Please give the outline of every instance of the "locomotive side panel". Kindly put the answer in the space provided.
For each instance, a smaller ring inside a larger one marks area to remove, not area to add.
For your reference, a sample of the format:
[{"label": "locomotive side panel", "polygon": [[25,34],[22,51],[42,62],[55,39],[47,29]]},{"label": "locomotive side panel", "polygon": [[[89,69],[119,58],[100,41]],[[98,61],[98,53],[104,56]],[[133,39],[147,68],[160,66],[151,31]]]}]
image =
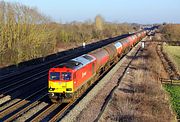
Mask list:
[{"label": "locomotive side panel", "polygon": [[89,63],[91,64],[88,64],[83,67],[79,69],[75,72],[74,87],[75,91],[78,89],[90,79],[92,78],[95,72],[94,71],[93,67],[93,63]]}]

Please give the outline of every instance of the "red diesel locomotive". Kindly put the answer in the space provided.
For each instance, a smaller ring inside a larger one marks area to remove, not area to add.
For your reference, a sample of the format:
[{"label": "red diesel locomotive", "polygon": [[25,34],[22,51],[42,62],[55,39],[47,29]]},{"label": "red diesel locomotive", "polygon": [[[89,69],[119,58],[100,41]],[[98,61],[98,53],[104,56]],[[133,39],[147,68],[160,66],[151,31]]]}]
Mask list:
[{"label": "red diesel locomotive", "polygon": [[69,102],[75,98],[80,94],[86,90],[95,80],[98,77],[112,65],[118,62],[119,59],[124,55],[138,42],[143,38],[146,36],[147,31],[141,31],[126,38],[115,42],[101,48],[93,51],[89,53],[70,60],[66,62],[61,64],[57,67],[56,68],[52,68],[49,70],[48,81],[48,88],[49,96],[52,102],[59,102],[57,101],[65,102]]}]

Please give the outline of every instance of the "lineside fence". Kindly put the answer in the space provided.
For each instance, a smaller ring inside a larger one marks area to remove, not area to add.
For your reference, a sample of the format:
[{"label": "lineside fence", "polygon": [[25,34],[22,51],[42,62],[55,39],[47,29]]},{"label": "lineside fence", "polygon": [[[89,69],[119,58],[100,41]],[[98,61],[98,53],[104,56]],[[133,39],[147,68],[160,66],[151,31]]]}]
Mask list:
[{"label": "lineside fence", "polygon": [[178,85],[180,86],[180,79],[170,79],[160,78],[161,84],[165,84]]}]

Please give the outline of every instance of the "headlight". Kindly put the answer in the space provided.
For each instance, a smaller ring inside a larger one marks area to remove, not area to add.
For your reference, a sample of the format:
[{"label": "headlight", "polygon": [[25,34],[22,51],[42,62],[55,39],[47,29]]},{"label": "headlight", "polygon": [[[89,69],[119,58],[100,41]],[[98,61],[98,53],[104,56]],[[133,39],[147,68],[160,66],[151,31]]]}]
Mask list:
[{"label": "headlight", "polygon": [[72,88],[66,88],[66,91],[72,91]]}]

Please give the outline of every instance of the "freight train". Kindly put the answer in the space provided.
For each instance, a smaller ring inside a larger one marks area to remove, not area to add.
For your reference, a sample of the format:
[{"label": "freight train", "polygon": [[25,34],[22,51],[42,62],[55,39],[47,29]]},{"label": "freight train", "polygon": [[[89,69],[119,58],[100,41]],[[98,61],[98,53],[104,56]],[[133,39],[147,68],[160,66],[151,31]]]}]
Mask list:
[{"label": "freight train", "polygon": [[103,72],[107,71],[112,65],[118,62],[121,57],[130,51],[132,47],[136,45],[141,39],[145,37],[148,32],[147,30],[142,30],[142,31],[135,33],[131,35],[126,38],[119,40],[101,48],[95,50],[87,54],[82,55],[59,65],[58,67],[50,68],[48,75],[48,86],[49,98],[50,98],[52,102],[60,102],[64,103],[69,102],[76,98],[77,97],[85,91],[85,89],[89,88]]}]

